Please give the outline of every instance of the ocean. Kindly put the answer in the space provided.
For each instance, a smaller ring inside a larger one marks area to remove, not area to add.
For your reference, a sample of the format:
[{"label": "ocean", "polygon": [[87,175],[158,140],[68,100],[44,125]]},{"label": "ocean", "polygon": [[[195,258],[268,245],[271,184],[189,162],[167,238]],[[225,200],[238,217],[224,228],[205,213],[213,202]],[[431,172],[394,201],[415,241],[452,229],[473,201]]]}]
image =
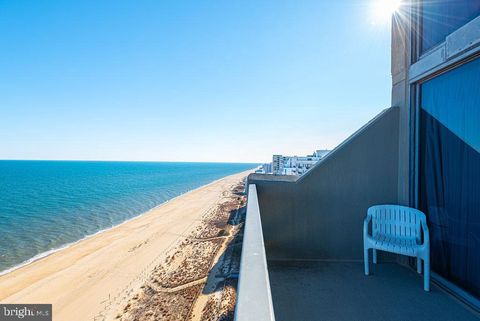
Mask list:
[{"label": "ocean", "polygon": [[255,168],[258,164],[209,163],[141,162],[48,161],[13,161],[5,160],[0,162],[0,275],[23,265],[98,232],[112,227],[137,216],[175,197],[228,175]]}]

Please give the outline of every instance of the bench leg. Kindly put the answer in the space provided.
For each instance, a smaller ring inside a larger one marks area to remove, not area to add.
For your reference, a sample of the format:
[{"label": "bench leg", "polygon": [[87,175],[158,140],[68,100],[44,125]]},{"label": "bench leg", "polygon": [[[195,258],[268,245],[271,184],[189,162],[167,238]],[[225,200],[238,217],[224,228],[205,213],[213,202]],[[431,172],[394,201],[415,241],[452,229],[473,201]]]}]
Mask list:
[{"label": "bench leg", "polygon": [[430,259],[429,254],[428,252],[424,260],[424,290],[426,291],[430,291]]},{"label": "bench leg", "polygon": [[373,260],[372,260],[374,264],[377,264],[377,250],[375,249],[373,249]]},{"label": "bench leg", "polygon": [[368,248],[364,248],[364,269],[365,275],[369,276],[369,263],[368,252]]},{"label": "bench leg", "polygon": [[421,274],[422,272],[422,268],[421,259],[417,257],[416,261],[417,269],[417,273]]}]

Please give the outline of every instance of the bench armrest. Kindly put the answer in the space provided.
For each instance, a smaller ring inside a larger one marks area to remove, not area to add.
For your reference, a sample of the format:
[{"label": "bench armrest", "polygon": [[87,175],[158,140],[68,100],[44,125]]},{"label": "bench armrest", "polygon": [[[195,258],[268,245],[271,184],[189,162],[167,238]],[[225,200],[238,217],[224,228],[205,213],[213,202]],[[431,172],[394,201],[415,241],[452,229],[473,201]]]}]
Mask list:
[{"label": "bench armrest", "polygon": [[422,228],[423,232],[423,244],[429,244],[429,231],[428,226],[426,222],[422,220],[421,223]]},{"label": "bench armrest", "polygon": [[363,235],[365,236],[369,235],[368,232],[368,226],[371,220],[372,220],[372,216],[371,215],[367,215],[364,220],[363,229]]}]

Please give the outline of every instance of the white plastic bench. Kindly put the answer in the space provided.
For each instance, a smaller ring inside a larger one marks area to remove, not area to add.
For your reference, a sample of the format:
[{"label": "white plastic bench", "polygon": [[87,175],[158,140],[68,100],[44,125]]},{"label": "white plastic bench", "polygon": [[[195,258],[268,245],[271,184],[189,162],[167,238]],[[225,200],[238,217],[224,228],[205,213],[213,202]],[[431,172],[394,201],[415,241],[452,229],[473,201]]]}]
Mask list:
[{"label": "white plastic bench", "polygon": [[[363,231],[364,241],[364,261],[365,275],[369,275],[369,261],[368,250],[373,248],[373,263],[377,264],[377,250],[385,251],[409,256],[417,258],[417,272],[422,273],[421,259],[424,259],[424,291],[430,291],[430,268],[429,233],[425,214],[419,210],[407,207],[395,205],[377,205],[369,208],[364,223]],[[368,226],[371,221],[372,225],[372,235],[369,235]],[[423,244],[422,241],[422,231],[423,233]]]}]

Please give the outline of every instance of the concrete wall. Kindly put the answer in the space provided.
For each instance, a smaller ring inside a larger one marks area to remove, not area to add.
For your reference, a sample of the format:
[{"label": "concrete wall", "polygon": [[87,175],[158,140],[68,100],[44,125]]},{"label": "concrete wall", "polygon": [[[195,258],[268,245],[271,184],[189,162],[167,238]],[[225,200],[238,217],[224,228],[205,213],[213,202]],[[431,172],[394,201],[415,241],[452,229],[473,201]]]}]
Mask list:
[{"label": "concrete wall", "polygon": [[382,113],[335,149],[305,175],[298,179],[279,176],[253,174],[249,176],[249,184],[255,184],[257,189],[267,257],[270,260],[307,260],[324,259],[347,260],[362,260],[363,253],[362,227],[367,208],[372,205],[382,203],[397,203],[398,173],[398,108],[390,108]]},{"label": "concrete wall", "polygon": [[409,68],[411,59],[410,32],[410,14],[408,11],[412,6],[404,6],[400,14],[396,14],[392,20],[391,66],[392,82],[392,95],[391,106],[399,107],[399,134],[398,185],[398,198],[399,204],[408,206],[411,205],[410,198],[411,171],[412,171],[409,154],[410,150],[410,139],[411,135],[410,120],[413,120],[411,112],[409,107],[410,103]]}]

